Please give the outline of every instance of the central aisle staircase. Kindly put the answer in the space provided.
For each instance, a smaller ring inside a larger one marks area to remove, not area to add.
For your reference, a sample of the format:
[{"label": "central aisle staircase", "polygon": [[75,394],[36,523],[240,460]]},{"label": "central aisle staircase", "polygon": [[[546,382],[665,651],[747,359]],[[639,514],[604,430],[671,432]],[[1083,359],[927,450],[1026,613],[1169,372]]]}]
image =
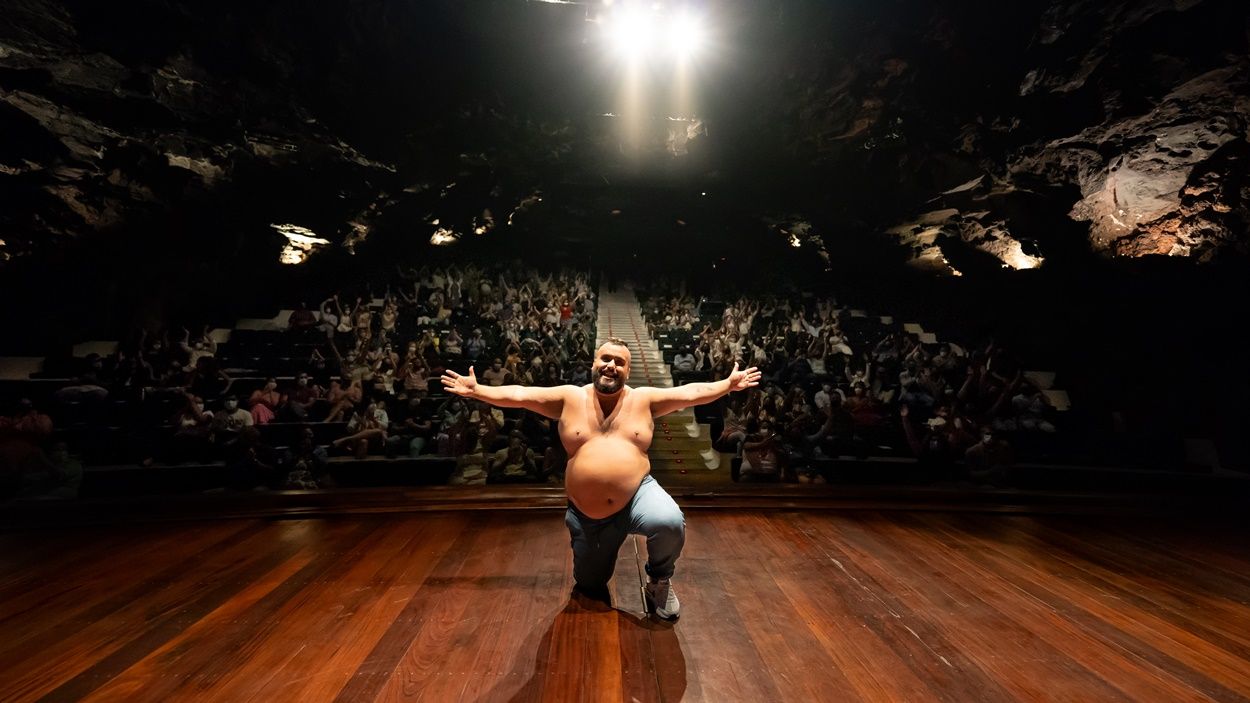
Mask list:
[{"label": "central aisle staircase", "polygon": [[[683,484],[730,483],[728,459],[712,448],[709,425],[698,423],[692,409],[688,408],[655,420],[653,439],[649,453],[652,472],[661,483]],[[599,296],[596,348],[612,336],[625,341],[631,350],[630,386],[673,387],[673,379],[655,340],[650,338],[633,288],[623,286],[614,292],[601,291]]]}]

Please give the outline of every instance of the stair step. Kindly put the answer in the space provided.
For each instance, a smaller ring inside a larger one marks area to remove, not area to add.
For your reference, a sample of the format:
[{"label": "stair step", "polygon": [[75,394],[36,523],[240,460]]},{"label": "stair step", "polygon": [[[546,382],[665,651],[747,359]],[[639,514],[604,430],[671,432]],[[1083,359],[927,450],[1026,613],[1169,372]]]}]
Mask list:
[{"label": "stair step", "polygon": [[656,459],[651,459],[651,472],[663,484],[667,481],[686,483],[685,477],[690,477],[697,482],[720,483],[731,483],[730,472],[730,455],[723,455],[719,463],[713,466],[705,464],[696,464]]},{"label": "stair step", "polygon": [[[623,288],[611,293],[600,291],[597,326],[598,334],[597,345],[602,345],[610,336],[624,340],[631,349],[631,384],[635,387],[672,388],[673,384],[670,365],[665,362],[657,341],[651,337],[632,289]],[[675,480],[684,481],[690,476],[701,476],[718,473],[710,470],[721,469],[727,483],[728,463],[711,447],[710,426],[698,423],[692,409],[686,409],[657,419],[654,426],[652,444],[648,453],[654,474],[674,476]]]},{"label": "stair step", "polygon": [[678,452],[648,453],[649,460],[654,464],[660,463],[666,466],[675,466],[685,468],[692,468],[705,470],[718,468],[721,462],[720,455],[712,449],[707,452],[692,451]]},{"label": "stair step", "polygon": [[[653,430],[653,441],[656,445],[669,442],[676,442],[680,440],[699,441],[709,445],[711,441],[709,425],[691,422],[690,423],[670,424],[664,427],[657,423]],[[669,437],[673,439],[664,439]]]}]

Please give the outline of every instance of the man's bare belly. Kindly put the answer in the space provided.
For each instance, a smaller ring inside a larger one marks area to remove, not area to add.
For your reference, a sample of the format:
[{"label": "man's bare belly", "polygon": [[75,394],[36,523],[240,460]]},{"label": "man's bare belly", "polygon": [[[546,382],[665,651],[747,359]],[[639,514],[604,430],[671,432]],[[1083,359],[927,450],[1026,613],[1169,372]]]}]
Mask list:
[{"label": "man's bare belly", "polygon": [[603,436],[588,441],[570,456],[566,469],[565,482],[566,492],[571,502],[586,516],[597,519],[610,516],[625,507],[634,495],[650,468],[648,456],[635,444],[621,437]]}]

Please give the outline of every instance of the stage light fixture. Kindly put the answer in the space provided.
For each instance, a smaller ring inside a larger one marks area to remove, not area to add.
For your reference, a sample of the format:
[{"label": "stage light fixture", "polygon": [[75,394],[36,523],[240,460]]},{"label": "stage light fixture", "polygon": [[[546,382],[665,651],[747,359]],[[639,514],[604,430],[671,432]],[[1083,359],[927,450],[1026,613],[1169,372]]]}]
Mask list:
[{"label": "stage light fixture", "polygon": [[704,36],[702,24],[696,16],[686,10],[674,18],[669,24],[669,48],[677,56],[684,59],[697,55],[702,48],[704,41]]},{"label": "stage light fixture", "polygon": [[616,5],[597,19],[613,51],[633,61],[643,59],[654,60],[667,55],[687,59],[701,52],[706,40],[706,34],[701,17],[688,10],[670,11],[661,5],[646,5],[638,3]]},{"label": "stage light fixture", "polygon": [[648,12],[635,6],[630,6],[612,14],[609,18],[608,29],[612,43],[616,51],[628,58],[634,59],[645,55],[649,50],[652,42],[653,18],[648,16]]}]

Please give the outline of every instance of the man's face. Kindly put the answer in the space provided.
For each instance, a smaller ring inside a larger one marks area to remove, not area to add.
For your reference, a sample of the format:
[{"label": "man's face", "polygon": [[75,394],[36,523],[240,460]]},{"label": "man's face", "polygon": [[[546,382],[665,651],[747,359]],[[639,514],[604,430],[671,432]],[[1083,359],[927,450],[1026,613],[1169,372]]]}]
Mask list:
[{"label": "man's face", "polygon": [[609,395],[617,393],[623,388],[628,378],[631,354],[628,348],[610,343],[600,347],[592,364],[592,379],[596,392]]}]

